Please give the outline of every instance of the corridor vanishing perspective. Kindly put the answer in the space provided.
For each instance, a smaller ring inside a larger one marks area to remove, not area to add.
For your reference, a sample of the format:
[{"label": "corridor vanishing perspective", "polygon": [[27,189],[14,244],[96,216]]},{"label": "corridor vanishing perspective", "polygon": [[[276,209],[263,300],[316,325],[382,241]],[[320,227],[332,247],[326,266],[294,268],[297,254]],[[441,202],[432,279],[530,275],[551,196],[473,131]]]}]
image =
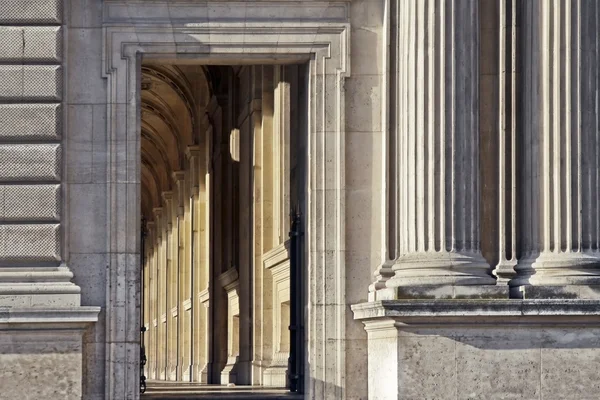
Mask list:
[{"label": "corridor vanishing perspective", "polygon": [[[0,400],[124,400],[180,398],[196,395],[206,398],[301,398],[309,400],[488,399],[597,399],[600,379],[600,2],[593,0],[333,0],[329,1],[235,0],[0,0]],[[148,391],[141,396],[142,375],[148,378]]]},{"label": "corridor vanishing perspective", "polygon": [[291,209],[304,207],[306,147],[301,134],[306,128],[298,116],[305,106],[301,96],[306,67],[299,65],[256,65],[222,66],[162,64],[154,61],[141,66],[141,159],[142,323],[145,328],[142,339],[148,361],[144,374],[151,380],[288,387],[288,360],[290,353],[290,238]]}]

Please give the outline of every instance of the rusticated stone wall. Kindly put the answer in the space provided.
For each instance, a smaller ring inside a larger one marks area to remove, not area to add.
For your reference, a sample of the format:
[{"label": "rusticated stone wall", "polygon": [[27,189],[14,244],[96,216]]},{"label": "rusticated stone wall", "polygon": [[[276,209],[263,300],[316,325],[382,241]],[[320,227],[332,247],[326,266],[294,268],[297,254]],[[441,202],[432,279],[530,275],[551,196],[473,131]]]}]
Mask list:
[{"label": "rusticated stone wall", "polygon": [[62,192],[61,181],[62,177],[63,85],[63,9],[61,0],[32,0],[28,1],[2,0],[0,4],[0,59],[0,157],[2,164],[0,171],[0,305],[21,307],[55,305],[79,305],[79,288],[70,283],[71,274],[62,262]]}]

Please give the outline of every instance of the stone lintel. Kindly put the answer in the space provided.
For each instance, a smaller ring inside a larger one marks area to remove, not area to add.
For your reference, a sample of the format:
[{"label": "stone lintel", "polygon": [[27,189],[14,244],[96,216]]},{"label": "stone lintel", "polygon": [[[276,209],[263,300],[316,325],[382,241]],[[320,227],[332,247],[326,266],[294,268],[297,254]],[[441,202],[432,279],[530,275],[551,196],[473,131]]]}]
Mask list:
[{"label": "stone lintel", "polygon": [[239,284],[239,275],[236,268],[234,267],[221,274],[218,278],[218,280],[223,288],[227,291],[232,290],[235,286]]},{"label": "stone lintel", "polygon": [[210,293],[208,289],[208,288],[203,290],[198,293],[198,297],[201,303],[202,303],[207,307],[209,306],[208,301],[209,303],[210,297]]}]

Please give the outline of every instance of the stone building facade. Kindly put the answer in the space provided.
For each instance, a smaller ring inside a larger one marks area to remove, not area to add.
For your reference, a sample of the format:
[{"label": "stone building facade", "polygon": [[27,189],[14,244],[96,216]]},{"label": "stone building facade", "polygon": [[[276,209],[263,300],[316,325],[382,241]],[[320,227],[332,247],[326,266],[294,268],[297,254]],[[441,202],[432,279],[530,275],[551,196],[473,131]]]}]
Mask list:
[{"label": "stone building facade", "polygon": [[345,1],[117,0],[0,0],[0,399],[139,399],[141,345],[149,359],[143,371],[152,380],[281,387],[292,384],[309,399],[596,399],[600,388],[600,121],[598,115],[600,79],[600,4],[593,0],[349,0]]}]

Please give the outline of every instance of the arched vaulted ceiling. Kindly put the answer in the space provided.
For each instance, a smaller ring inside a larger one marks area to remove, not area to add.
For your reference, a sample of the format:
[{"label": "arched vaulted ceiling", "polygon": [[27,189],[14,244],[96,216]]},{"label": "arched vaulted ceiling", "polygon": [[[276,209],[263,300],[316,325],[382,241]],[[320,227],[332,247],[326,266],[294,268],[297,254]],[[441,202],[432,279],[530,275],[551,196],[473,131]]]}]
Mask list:
[{"label": "arched vaulted ceiling", "polygon": [[204,110],[212,95],[206,70],[202,66],[143,65],[142,72],[141,113],[141,158],[142,212],[148,221],[152,219],[152,208],[161,206],[161,192],[173,190],[173,172],[185,168],[185,151],[187,146],[199,144],[201,125],[205,111]]}]

